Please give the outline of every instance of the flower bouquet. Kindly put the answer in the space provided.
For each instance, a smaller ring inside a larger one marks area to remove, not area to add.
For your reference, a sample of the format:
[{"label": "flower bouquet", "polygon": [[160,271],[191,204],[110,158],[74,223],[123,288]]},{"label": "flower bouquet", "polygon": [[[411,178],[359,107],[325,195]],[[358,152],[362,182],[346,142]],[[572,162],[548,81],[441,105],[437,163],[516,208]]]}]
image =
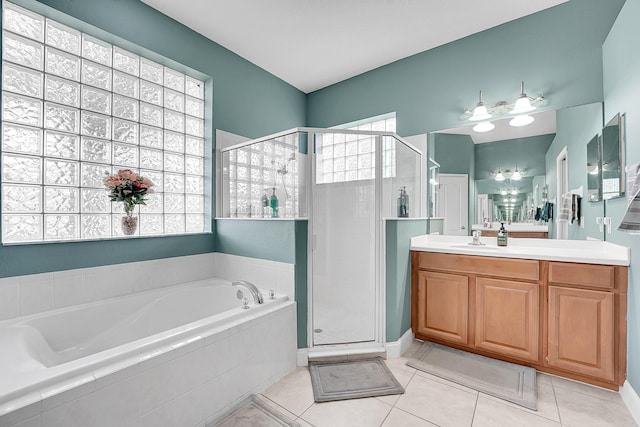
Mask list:
[{"label": "flower bouquet", "polygon": [[111,202],[123,202],[125,211],[127,215],[122,218],[122,226],[123,232],[127,235],[134,234],[137,227],[137,218],[132,215],[136,205],[140,204],[145,206],[145,195],[153,193],[153,182],[147,178],[139,175],[129,169],[119,169],[116,174],[107,174],[103,181],[106,188],[109,192],[109,197]]}]

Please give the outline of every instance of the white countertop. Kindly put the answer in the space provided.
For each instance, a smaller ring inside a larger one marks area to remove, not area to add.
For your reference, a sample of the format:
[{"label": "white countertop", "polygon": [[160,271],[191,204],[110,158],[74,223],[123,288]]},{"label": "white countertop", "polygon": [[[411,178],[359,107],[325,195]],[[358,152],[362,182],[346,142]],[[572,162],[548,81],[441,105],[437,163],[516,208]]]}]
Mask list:
[{"label": "white countertop", "polygon": [[630,248],[606,242],[595,240],[561,240],[551,239],[517,238],[508,239],[508,247],[498,247],[496,237],[481,237],[480,240],[487,246],[472,246],[467,244],[472,241],[472,236],[421,235],[411,239],[411,250],[494,257],[530,259],[583,263],[630,266]]},{"label": "white countertop", "polygon": [[[509,232],[548,232],[548,225],[539,225],[528,223],[515,223],[509,224],[505,223],[505,229]],[[500,228],[500,223],[493,223],[491,227],[487,227],[482,224],[472,224],[472,230],[493,231],[498,231]]]}]

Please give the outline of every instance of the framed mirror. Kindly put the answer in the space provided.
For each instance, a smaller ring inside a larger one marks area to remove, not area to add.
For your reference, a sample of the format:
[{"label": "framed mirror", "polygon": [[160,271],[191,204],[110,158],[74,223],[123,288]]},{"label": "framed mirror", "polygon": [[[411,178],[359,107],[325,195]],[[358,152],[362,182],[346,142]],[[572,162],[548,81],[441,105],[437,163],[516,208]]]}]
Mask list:
[{"label": "framed mirror", "polygon": [[602,189],[601,185],[602,169],[600,137],[599,135],[595,135],[587,144],[587,193],[588,201],[595,202],[602,200]]},{"label": "framed mirror", "polygon": [[621,197],[625,194],[625,182],[624,169],[625,161],[624,157],[625,149],[625,122],[625,116],[618,113],[604,127],[602,133],[601,175],[602,199],[605,200]]}]

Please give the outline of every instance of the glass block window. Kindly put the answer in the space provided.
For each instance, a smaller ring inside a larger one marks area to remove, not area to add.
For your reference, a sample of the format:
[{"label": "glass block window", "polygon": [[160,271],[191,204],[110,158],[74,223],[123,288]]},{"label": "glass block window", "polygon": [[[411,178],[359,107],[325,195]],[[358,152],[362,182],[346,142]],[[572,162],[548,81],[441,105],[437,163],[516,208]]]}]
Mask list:
[{"label": "glass block window", "polygon": [[[375,164],[376,136],[372,135],[347,134],[339,133],[331,133],[329,134],[319,134],[317,138],[320,156],[316,171],[317,184],[330,183],[375,179]],[[395,176],[395,144],[392,138],[382,138],[382,154],[383,178],[390,178]],[[396,117],[387,118],[363,123],[356,126],[346,127],[337,127],[352,130],[391,132],[396,132]]]},{"label": "glass block window", "polygon": [[2,243],[12,243],[61,240],[101,239],[121,236],[120,219],[123,214],[123,203],[111,203],[102,182],[105,175],[126,167],[153,181],[155,193],[148,196],[147,205],[138,207],[139,223],[137,235],[154,235],[202,232],[204,228],[204,82],[5,1],[3,5],[2,76],[2,162],[1,177]]}]

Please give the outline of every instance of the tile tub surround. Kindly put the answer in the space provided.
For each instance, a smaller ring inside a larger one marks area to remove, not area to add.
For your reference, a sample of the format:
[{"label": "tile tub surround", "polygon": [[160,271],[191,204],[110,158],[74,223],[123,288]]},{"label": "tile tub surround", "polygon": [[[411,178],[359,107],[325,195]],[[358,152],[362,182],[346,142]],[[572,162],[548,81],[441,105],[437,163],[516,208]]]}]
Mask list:
[{"label": "tile tub surround", "polygon": [[[30,275],[0,278],[0,321],[12,318],[134,293],[203,279],[210,277],[216,277],[232,280],[249,280],[262,289],[274,289],[294,300],[294,265],[290,264],[217,253],[205,254],[159,259],[121,264],[77,269]],[[127,280],[115,279],[119,277],[127,277]]]},{"label": "tile tub surround", "polygon": [[132,364],[125,360],[115,366],[95,372],[86,378],[78,378],[76,387],[42,395],[42,400],[0,417],[0,427],[28,426],[65,427],[82,426],[198,426],[216,418],[252,393],[260,392],[296,367],[295,303],[289,301],[276,307],[259,317],[247,319],[210,335],[158,351],[153,357],[143,358]]},{"label": "tile tub surround", "polygon": [[472,240],[471,236],[424,235],[411,238],[411,250],[420,251],[484,256],[489,257],[512,258],[531,259],[582,263],[630,266],[630,249],[623,246],[601,241],[544,239],[526,238],[510,239],[507,247],[497,247],[496,237],[481,237],[480,239],[486,246],[473,246],[468,244]]}]

